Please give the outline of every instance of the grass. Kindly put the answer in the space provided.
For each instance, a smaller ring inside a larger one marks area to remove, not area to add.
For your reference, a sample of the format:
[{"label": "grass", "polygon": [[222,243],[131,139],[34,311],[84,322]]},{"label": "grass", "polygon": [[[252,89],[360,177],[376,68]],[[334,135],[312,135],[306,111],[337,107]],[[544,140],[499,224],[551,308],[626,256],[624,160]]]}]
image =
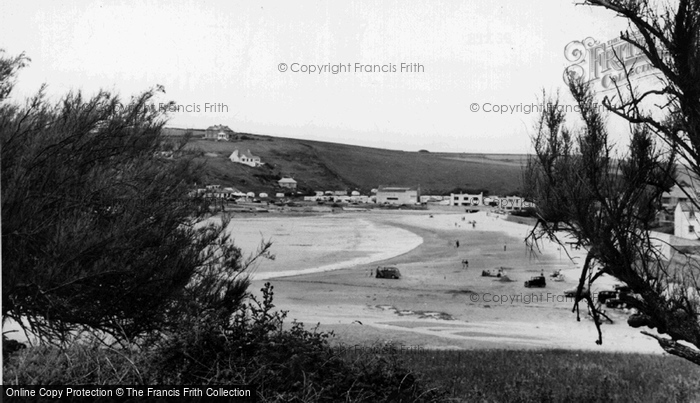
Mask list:
[{"label": "grass", "polygon": [[446,351],[418,350],[409,351],[399,356],[407,367],[421,373],[428,387],[438,387],[448,392],[448,396],[461,401],[538,402],[700,402],[700,367],[673,356],[558,350],[528,351],[498,350]]},{"label": "grass", "polygon": [[[491,155],[483,154],[407,152],[313,141],[253,135],[246,135],[245,139],[228,142],[194,140],[187,146],[192,150],[196,149],[202,153],[200,160],[207,163],[205,177],[207,181],[227,186],[235,186],[244,191],[274,192],[277,176],[291,176],[298,181],[298,187],[307,191],[320,190],[359,190],[365,194],[381,185],[420,186],[423,194],[447,194],[455,188],[473,189],[487,189],[492,194],[510,194],[520,189],[524,156],[518,155]],[[260,157],[268,166],[255,168],[229,162],[228,157],[235,149],[249,150]],[[203,153],[217,153],[218,157],[205,157]]]},{"label": "grass", "polygon": [[[503,350],[439,351],[420,349],[402,349],[398,346],[378,345],[371,349],[333,348],[335,355],[353,368],[361,368],[359,377],[386,377],[387,366],[376,367],[378,363],[398,361],[390,368],[406,368],[426,390],[443,391],[428,400],[462,402],[482,401],[489,402],[695,402],[700,400],[700,367],[673,356],[557,350]],[[6,363],[3,379],[5,384],[139,384],[153,379],[151,363],[148,357],[141,354],[127,354],[98,347],[77,345],[63,351],[50,347],[33,347],[16,354]],[[363,392],[355,389],[353,401],[362,401]],[[308,395],[303,401],[317,401]],[[310,380],[314,374],[307,373]]]}]

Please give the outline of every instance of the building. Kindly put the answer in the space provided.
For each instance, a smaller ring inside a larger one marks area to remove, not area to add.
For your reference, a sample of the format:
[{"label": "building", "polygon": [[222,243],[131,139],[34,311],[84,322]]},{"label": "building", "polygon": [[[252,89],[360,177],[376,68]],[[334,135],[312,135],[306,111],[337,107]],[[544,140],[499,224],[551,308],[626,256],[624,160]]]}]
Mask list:
[{"label": "building", "polygon": [[[675,210],[677,203],[685,203],[689,201],[688,195],[695,196],[695,190],[691,187],[686,185],[682,187],[678,185],[674,185],[672,189],[668,192],[664,192],[662,195],[662,207],[670,211]],[[684,183],[681,185],[685,185]]]},{"label": "building", "polygon": [[239,149],[235,149],[229,158],[232,162],[247,165],[253,167],[257,167],[262,165],[261,158],[252,154],[249,149],[246,153],[239,153]]},{"label": "building", "polygon": [[662,195],[662,206],[665,210],[669,211],[674,211],[678,203],[685,203],[690,201],[688,195],[695,196],[697,195],[693,187],[687,186],[682,186],[674,185],[672,189],[668,192],[664,192]]},{"label": "building", "polygon": [[484,203],[483,193],[477,194],[462,194],[464,193],[456,194],[452,193],[450,196],[450,206],[482,206]]},{"label": "building", "polygon": [[215,125],[209,127],[205,130],[205,134],[204,138],[210,140],[223,140],[227,141],[233,138],[236,133],[227,126],[221,125]]},{"label": "building", "polygon": [[677,237],[687,239],[700,239],[700,221],[697,220],[700,212],[692,203],[686,202],[680,202],[676,204],[674,216],[674,235]]},{"label": "building", "polygon": [[516,196],[508,196],[504,197],[496,197],[486,198],[489,200],[485,201],[490,205],[495,203],[498,208],[502,210],[509,211],[519,211],[524,208],[531,207],[535,207],[534,203],[527,202],[524,198]]},{"label": "building", "polygon": [[379,204],[412,205],[420,203],[420,190],[419,186],[413,187],[392,187],[378,186],[376,197],[376,203]]},{"label": "building", "polygon": [[294,179],[290,178],[283,178],[278,181],[278,184],[280,187],[292,189],[296,189],[297,185],[297,183]]}]

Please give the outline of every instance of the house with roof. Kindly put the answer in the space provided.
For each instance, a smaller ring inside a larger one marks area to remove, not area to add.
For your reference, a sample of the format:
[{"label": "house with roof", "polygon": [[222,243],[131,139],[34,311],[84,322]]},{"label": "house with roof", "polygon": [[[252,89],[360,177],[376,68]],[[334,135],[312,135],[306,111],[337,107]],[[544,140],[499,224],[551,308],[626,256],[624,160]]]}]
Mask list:
[{"label": "house with roof", "polygon": [[281,179],[277,182],[280,187],[292,189],[296,189],[297,185],[297,181],[296,181],[292,178],[286,177]]},{"label": "house with roof", "polygon": [[674,212],[674,235],[677,237],[687,239],[700,239],[700,223],[699,219],[700,211],[693,203],[687,202],[678,202]]},{"label": "house with roof", "polygon": [[227,126],[223,125],[215,125],[207,128],[205,131],[204,139],[220,141],[227,141],[231,140],[236,133]]},{"label": "house with roof", "polygon": [[674,185],[669,192],[664,192],[662,195],[662,206],[665,210],[669,211],[674,211],[678,203],[685,203],[690,201],[689,196],[696,200],[697,200],[697,196],[694,188],[685,184],[686,183],[681,183],[682,187],[678,185]]},{"label": "house with roof", "polygon": [[262,165],[261,158],[252,154],[250,150],[247,150],[247,153],[240,153],[238,149],[235,149],[229,158],[232,162],[244,164],[253,167],[257,167]]},{"label": "house with roof", "polygon": [[420,186],[410,187],[401,187],[379,186],[376,195],[376,204],[412,205],[420,203]]}]

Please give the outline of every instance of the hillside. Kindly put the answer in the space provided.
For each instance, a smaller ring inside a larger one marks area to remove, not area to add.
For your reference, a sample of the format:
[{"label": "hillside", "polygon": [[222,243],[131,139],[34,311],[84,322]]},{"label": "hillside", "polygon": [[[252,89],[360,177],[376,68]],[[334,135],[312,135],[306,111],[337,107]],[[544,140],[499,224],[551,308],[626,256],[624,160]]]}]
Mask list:
[{"label": "hillside", "polygon": [[[492,194],[511,194],[520,190],[525,155],[407,152],[356,146],[333,143],[239,133],[232,142],[219,142],[194,138],[187,147],[189,151],[196,153],[198,161],[205,162],[204,181],[229,186],[234,186],[244,191],[273,191],[279,178],[283,176],[290,176],[297,180],[299,189],[306,192],[317,190],[358,190],[365,194],[381,185],[411,186],[420,185],[422,194],[445,194],[456,188],[467,190],[487,190]],[[261,157],[266,166],[257,168],[231,163],[227,158],[236,149],[243,151],[250,150],[253,154]],[[185,130],[168,128],[165,132],[170,135],[183,135]]]}]

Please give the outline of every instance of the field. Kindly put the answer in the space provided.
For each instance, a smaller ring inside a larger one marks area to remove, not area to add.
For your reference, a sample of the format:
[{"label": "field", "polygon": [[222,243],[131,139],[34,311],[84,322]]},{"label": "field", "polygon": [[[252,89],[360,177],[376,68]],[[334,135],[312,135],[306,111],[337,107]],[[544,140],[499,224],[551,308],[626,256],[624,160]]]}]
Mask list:
[{"label": "field", "polygon": [[[307,193],[316,190],[358,190],[365,194],[381,185],[420,186],[423,194],[445,194],[457,188],[474,191],[485,190],[493,194],[512,194],[521,190],[522,167],[526,158],[522,155],[410,152],[354,146],[332,143],[246,134],[241,134],[236,141],[224,142],[193,140],[188,146],[189,151],[198,152],[198,161],[206,163],[204,182],[237,187],[244,191],[273,192],[280,176],[292,176],[298,183],[299,189]],[[236,149],[250,152],[261,157],[266,166],[257,168],[231,163],[227,158]]]}]

